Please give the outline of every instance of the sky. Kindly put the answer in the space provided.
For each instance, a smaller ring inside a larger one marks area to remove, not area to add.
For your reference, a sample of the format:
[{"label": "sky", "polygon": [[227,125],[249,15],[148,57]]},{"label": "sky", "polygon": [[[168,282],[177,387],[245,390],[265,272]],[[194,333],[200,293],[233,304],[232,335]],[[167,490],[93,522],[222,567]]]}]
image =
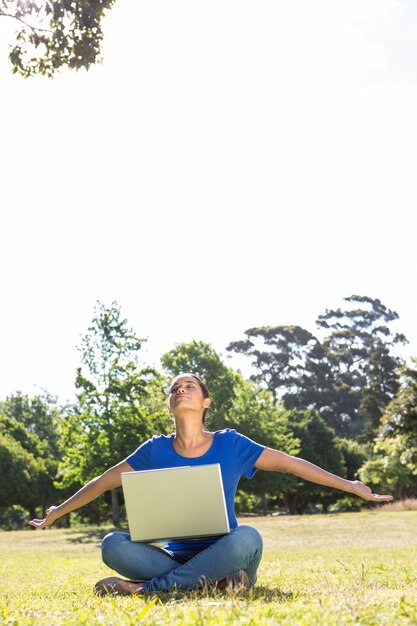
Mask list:
[{"label": "sky", "polygon": [[118,0],[104,21],[103,63],[87,72],[63,71],[52,80],[41,77],[25,80],[11,73],[7,55],[15,24],[0,17],[0,259],[2,294],[0,312],[0,399],[19,390],[30,395],[47,390],[63,401],[74,399],[75,369],[81,363],[77,347],[93,316],[95,303],[116,301],[138,336],[148,338],[141,355],[142,364],[159,366],[159,356],[183,341],[199,340],[209,342],[231,366],[249,372],[245,359],[230,356],[225,349],[229,342],[243,338],[246,328],[263,325],[299,324],[314,333],[316,317],[327,308],[343,307],[343,298],[355,294],[378,298],[401,316],[396,328],[410,339],[403,356],[417,355],[415,268],[415,227],[417,152],[417,6],[412,0],[271,1]]}]

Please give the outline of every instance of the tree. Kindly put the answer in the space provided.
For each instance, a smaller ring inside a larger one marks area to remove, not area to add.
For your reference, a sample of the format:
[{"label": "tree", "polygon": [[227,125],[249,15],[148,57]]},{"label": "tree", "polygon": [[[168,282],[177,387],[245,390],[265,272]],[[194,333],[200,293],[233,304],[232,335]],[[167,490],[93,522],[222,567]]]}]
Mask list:
[{"label": "tree", "polygon": [[0,17],[14,20],[18,28],[9,57],[14,72],[26,77],[37,74],[51,76],[62,67],[73,69],[87,68],[100,61],[100,50],[103,37],[102,21],[107,11],[112,8],[115,0],[0,0]]},{"label": "tree", "polygon": [[[297,410],[287,411],[286,416],[291,431],[300,443],[299,456],[331,472],[346,477],[346,468],[344,462],[344,458],[333,429],[329,428],[323,419],[315,410]],[[338,499],[337,492],[322,487],[301,479],[295,476],[289,476],[282,497],[285,504],[291,513],[303,514],[308,504],[322,504],[326,510],[329,505]]]},{"label": "tree", "polygon": [[27,450],[15,439],[0,428],[0,507],[8,507],[14,504],[19,504],[29,509],[33,509],[34,504],[33,497],[38,491],[36,483],[37,465],[34,455]]},{"label": "tree", "polygon": [[35,517],[35,510],[38,505],[44,509],[49,499],[55,495],[54,481],[58,466],[58,460],[49,455],[48,441],[39,438],[35,433],[31,433],[20,422],[0,412],[0,506],[7,507],[17,504],[29,509],[31,515]]},{"label": "tree", "polygon": [[374,455],[361,468],[359,472],[361,480],[372,486],[376,489],[380,489],[392,494],[399,499],[415,496],[417,485],[417,454],[416,447],[410,448],[407,438],[402,435],[397,435],[393,437],[381,438],[377,438],[373,449]]},{"label": "tree", "polygon": [[57,406],[57,399],[49,394],[36,395],[32,398],[19,392],[7,397],[5,401],[0,402],[0,412],[16,420],[26,428],[29,433],[33,433],[42,441],[47,442],[48,448],[48,454],[56,460],[59,460],[60,453],[59,448],[60,430],[63,419],[63,409]]},{"label": "tree", "polygon": [[379,433],[381,437],[385,437],[401,435],[407,438],[412,449],[416,447],[417,437],[417,358],[413,358],[411,366],[404,366],[400,372],[400,383],[398,391],[396,395],[388,405],[381,419]]},{"label": "tree", "polygon": [[400,318],[395,311],[389,309],[378,300],[363,296],[353,295],[344,299],[348,304],[346,309],[328,310],[318,318],[317,325],[330,332],[322,343],[333,374],[336,388],[349,389],[348,399],[343,416],[346,424],[346,434],[353,436],[360,435],[363,440],[371,441],[385,407],[396,394],[399,384],[398,370],[402,364],[402,359],[393,355],[391,350],[398,345],[405,344],[407,340],[403,334],[391,332],[389,324]]},{"label": "tree", "polygon": [[299,380],[301,375],[305,370],[305,364],[309,354],[314,355],[318,350],[320,357],[322,352],[318,340],[308,331],[299,326],[265,326],[251,328],[245,331],[246,340],[231,342],[225,350],[241,353],[251,357],[256,373],[249,378],[268,389],[277,399],[286,393],[295,392],[299,387]]},{"label": "tree", "polygon": [[[357,441],[336,437],[336,444],[342,454],[343,460],[343,465],[345,469],[345,477],[349,480],[357,480],[359,475],[359,470],[369,456],[370,452],[370,446],[358,443]],[[356,502],[357,500],[356,495],[354,497]]]},{"label": "tree", "polygon": [[[155,432],[167,430],[169,420],[168,411],[164,408],[165,398],[162,390],[163,378],[151,368],[138,369],[137,354],[145,340],[137,338],[133,330],[128,327],[127,320],[122,318],[120,308],[115,301],[109,308],[98,301],[92,323],[83,337],[80,348],[82,366],[77,370],[76,383],[78,403],[70,414],[64,430],[65,456],[62,463],[60,474],[62,486],[83,484],[127,456],[141,443]],[[117,524],[119,520],[119,492],[115,489],[111,493],[113,523]]]},{"label": "tree", "polygon": [[397,394],[387,406],[381,419],[373,450],[374,454],[361,468],[361,477],[376,487],[393,491],[396,496],[400,498],[414,495],[417,486],[417,360],[415,357],[411,366],[404,366],[401,371],[399,388]]},{"label": "tree", "polygon": [[17,442],[27,451],[35,457],[38,456],[46,457],[47,453],[47,441],[41,441],[37,435],[28,431],[27,428],[16,420],[3,413],[0,413],[0,431],[2,434],[12,438]]},{"label": "tree", "polygon": [[392,355],[392,348],[407,341],[402,334],[392,334],[388,324],[398,319],[398,314],[389,310],[378,300],[360,296],[352,296],[344,300],[348,303],[345,309],[328,310],[318,318],[317,324],[326,334],[321,341],[308,331],[298,326],[283,326],[251,328],[245,332],[247,340],[231,342],[226,349],[244,354],[251,358],[256,372],[251,378],[271,391],[277,399],[281,398],[288,409],[314,408],[336,432],[340,437],[360,437],[365,441],[371,441],[384,407],[393,397],[398,387],[398,369],[402,360]]},{"label": "tree", "polygon": [[[25,479],[26,484],[16,491],[10,490],[9,504],[18,504],[29,509],[32,516],[36,517],[35,510],[38,506],[44,509],[56,497],[56,489],[54,484],[61,455],[59,443],[61,434],[61,428],[64,417],[62,408],[58,407],[56,399],[48,394],[37,395],[32,398],[19,392],[6,398],[0,405],[0,432],[3,436],[3,444],[5,435],[9,441],[13,438],[13,444],[10,448],[11,461],[13,468],[18,459],[19,471],[30,477]],[[5,472],[9,473],[10,468],[2,466],[1,479],[5,480]],[[8,488],[15,485],[15,480],[10,480]]]},{"label": "tree", "polygon": [[[224,418],[222,427],[234,428],[242,434],[263,445],[294,455],[300,451],[300,440],[291,432],[291,426],[287,418],[287,414],[282,405],[277,403],[271,393],[265,389],[261,389],[252,381],[246,381],[238,371],[234,373],[234,394],[232,406]],[[250,495],[258,500],[263,514],[267,514],[269,502],[281,496],[292,477],[278,472],[258,471],[251,481],[243,479],[238,490],[237,499],[238,504],[243,495]]]}]

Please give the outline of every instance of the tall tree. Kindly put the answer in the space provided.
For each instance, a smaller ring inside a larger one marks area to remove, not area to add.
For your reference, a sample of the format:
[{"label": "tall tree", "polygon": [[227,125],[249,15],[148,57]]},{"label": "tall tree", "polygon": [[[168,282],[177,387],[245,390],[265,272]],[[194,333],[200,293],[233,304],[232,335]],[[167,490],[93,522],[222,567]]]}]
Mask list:
[{"label": "tall tree", "polygon": [[58,460],[60,456],[59,446],[60,430],[64,417],[62,408],[58,406],[57,398],[46,393],[41,395],[36,395],[31,398],[27,395],[18,392],[7,397],[5,401],[0,401],[0,412],[16,420],[24,426],[29,433],[33,433],[42,441],[47,442],[50,456]]},{"label": "tall tree", "polygon": [[226,349],[250,356],[256,373],[249,378],[267,388],[278,400],[283,394],[298,391],[300,377],[306,373],[306,362],[308,358],[316,358],[322,355],[320,343],[310,332],[299,326],[265,326],[251,328],[245,331],[246,340],[231,342]]},{"label": "tall tree", "polygon": [[349,388],[350,398],[346,413],[349,423],[348,428],[349,434],[356,436],[361,433],[362,438],[371,441],[385,407],[396,394],[399,384],[399,368],[402,364],[402,359],[392,354],[392,348],[408,342],[403,334],[392,332],[389,325],[399,318],[398,313],[387,308],[380,300],[362,296],[353,295],[344,299],[348,304],[344,309],[328,310],[317,319],[317,326],[330,331],[323,344],[335,381],[335,387]]},{"label": "tall tree", "polygon": [[17,28],[14,42],[9,55],[13,72],[27,77],[39,74],[51,77],[58,70],[63,67],[73,69],[88,68],[100,60],[100,50],[103,37],[102,20],[108,10],[112,8],[115,0],[0,0],[0,18],[14,20]]},{"label": "tall tree", "polygon": [[361,467],[361,478],[368,481],[376,487],[390,490],[399,498],[414,496],[417,488],[417,358],[413,358],[412,365],[405,365],[401,371],[400,384],[397,394],[387,406],[381,419],[377,435],[374,442],[373,456]]},{"label": "tall tree", "polygon": [[[31,515],[35,516],[35,510],[38,506],[43,509],[56,497],[55,481],[58,467],[61,456],[60,445],[61,430],[65,412],[63,408],[58,406],[57,399],[47,393],[30,397],[18,392],[7,397],[4,401],[0,402],[0,433],[15,440],[9,451],[13,458],[13,465],[19,459],[19,466],[23,472],[27,471],[30,478],[21,489],[17,489],[11,497],[11,504],[19,504],[30,510]],[[6,469],[3,465],[1,472],[2,480],[8,481],[4,478]],[[16,481],[9,481],[9,486],[14,485]]]},{"label": "tall tree", "polygon": [[[285,416],[292,433],[300,442],[299,456],[331,472],[342,476],[346,476],[346,467],[344,463],[344,456],[338,442],[334,430],[328,427],[323,419],[315,410],[292,410],[287,412]],[[280,496],[291,513],[303,514],[308,504],[322,504],[326,508],[338,499],[337,492],[322,487],[305,481],[293,476],[289,476]]]},{"label": "tall tree", "polygon": [[17,503],[29,510],[31,515],[35,516],[35,509],[40,506],[43,510],[47,503],[54,498],[56,492],[54,484],[58,466],[58,459],[50,456],[49,446],[46,438],[42,440],[34,433],[29,432],[23,424],[3,413],[0,413],[0,506],[7,507]]},{"label": "tall tree", "polygon": [[412,358],[412,365],[405,365],[400,372],[400,384],[397,394],[386,408],[380,422],[379,436],[383,438],[393,436],[401,435],[407,438],[411,447],[417,455],[417,358]]},{"label": "tall tree", "polygon": [[247,340],[231,342],[226,349],[250,356],[256,372],[252,377],[272,392],[276,398],[281,398],[289,409],[315,408],[339,436],[360,437],[365,441],[371,441],[384,407],[393,397],[398,387],[398,368],[402,360],[393,354],[393,347],[406,342],[404,335],[391,332],[389,324],[398,319],[398,314],[388,309],[378,300],[360,296],[352,296],[345,299],[347,305],[344,309],[328,310],[318,318],[317,323],[325,337],[320,341],[309,332],[298,326],[284,326],[252,328],[246,331]]},{"label": "tall tree", "polygon": [[359,471],[360,479],[375,488],[391,493],[397,498],[402,499],[415,496],[417,488],[417,453],[415,444],[410,449],[410,441],[403,435],[399,434],[395,436],[385,437],[377,436],[372,455],[362,466]]},{"label": "tall tree", "polygon": [[0,421],[0,507],[8,507],[14,504],[19,504],[33,511],[34,503],[33,494],[38,492],[36,481],[37,469],[37,464],[34,455],[22,446],[21,443],[2,429],[2,424]]},{"label": "tall tree", "polygon": [[[232,406],[224,418],[222,427],[234,428],[242,434],[263,445],[294,455],[300,451],[300,440],[293,434],[290,423],[287,418],[288,414],[284,409],[281,403],[277,403],[270,392],[264,389],[260,389],[256,382],[244,380],[240,372],[235,372],[234,379],[234,394]],[[248,494],[259,499],[262,512],[266,516],[269,502],[283,495],[291,477],[281,473],[258,471],[252,480],[241,479],[238,494],[238,501],[242,494]]]},{"label": "tall tree", "polygon": [[[122,316],[120,308],[115,301],[109,308],[98,301],[92,323],[83,337],[80,348],[82,366],[77,370],[76,383],[78,403],[69,419],[65,433],[66,451],[61,470],[62,483],[65,487],[72,482],[84,483],[124,458],[156,430],[165,431],[169,420],[168,411],[163,409],[162,377],[150,368],[139,369],[137,356],[145,339],[138,338]],[[115,489],[111,493],[112,514],[114,525],[119,522],[119,491]]]}]

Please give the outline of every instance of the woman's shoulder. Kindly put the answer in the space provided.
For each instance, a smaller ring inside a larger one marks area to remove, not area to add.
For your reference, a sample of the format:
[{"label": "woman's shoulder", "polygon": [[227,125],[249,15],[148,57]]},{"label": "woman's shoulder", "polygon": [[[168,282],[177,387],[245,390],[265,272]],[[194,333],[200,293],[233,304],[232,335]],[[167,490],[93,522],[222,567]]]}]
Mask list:
[{"label": "woman's shoulder", "polygon": [[169,434],[155,434],[148,438],[148,439],[143,443],[151,446],[158,445],[162,445],[170,444],[171,441],[175,434],[171,433]]},{"label": "woman's shoulder", "polygon": [[151,441],[170,442],[175,435],[175,433],[171,433],[167,434],[156,434],[151,437],[150,440]]},{"label": "woman's shoulder", "polygon": [[237,435],[238,437],[239,433],[233,428],[226,428],[213,432],[213,436],[217,438],[218,439],[228,440],[232,439]]},{"label": "woman's shoulder", "polygon": [[227,428],[214,432],[214,437],[221,442],[229,444],[233,444],[236,446],[247,445],[257,443],[249,437],[241,433],[234,428]]}]

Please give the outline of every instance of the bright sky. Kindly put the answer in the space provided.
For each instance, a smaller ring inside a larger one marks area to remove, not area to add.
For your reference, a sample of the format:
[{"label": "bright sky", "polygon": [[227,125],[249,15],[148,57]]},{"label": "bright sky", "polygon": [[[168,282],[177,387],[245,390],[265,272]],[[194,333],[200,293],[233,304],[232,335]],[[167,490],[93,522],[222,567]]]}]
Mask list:
[{"label": "bright sky", "polygon": [[[247,328],[259,325],[298,324],[314,332],[314,321],[325,309],[340,306],[345,295],[358,294],[377,298],[400,314],[399,329],[411,340],[407,354],[417,355],[417,301],[415,283],[415,229],[412,224],[417,198],[417,4],[412,0],[298,0],[212,0],[203,3],[192,0],[119,0],[106,19],[103,65],[86,72],[63,72],[53,80],[42,78],[24,80],[11,74],[7,59],[7,42],[14,25],[0,17],[0,59],[1,127],[0,144],[1,216],[0,399],[19,389],[32,395],[45,388],[62,399],[72,399],[79,339],[90,323],[97,298],[108,304],[116,299],[137,335],[148,338],[142,362],[157,365],[160,355],[182,341],[205,340],[223,355],[229,341],[240,339]],[[242,365],[230,358],[229,365]]]}]

